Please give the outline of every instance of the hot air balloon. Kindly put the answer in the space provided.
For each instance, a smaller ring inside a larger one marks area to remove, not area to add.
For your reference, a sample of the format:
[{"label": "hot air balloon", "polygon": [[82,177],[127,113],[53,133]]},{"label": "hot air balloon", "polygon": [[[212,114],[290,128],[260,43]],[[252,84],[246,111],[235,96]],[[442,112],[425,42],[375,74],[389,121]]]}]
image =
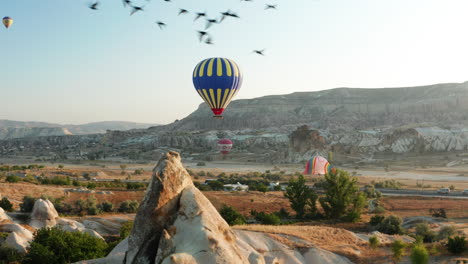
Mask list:
[{"label": "hot air balloon", "polygon": [[4,26],[8,29],[13,23],[13,19],[7,16],[8,17],[4,17],[2,23],[3,21]]},{"label": "hot air balloon", "polygon": [[318,155],[307,161],[305,169],[303,173],[303,174],[314,175],[324,175],[331,172],[332,167],[331,169],[331,165],[326,159]]},{"label": "hot air balloon", "polygon": [[227,139],[220,139],[218,142],[218,148],[220,152],[221,153],[225,155],[229,153],[232,148],[233,144],[233,143],[231,140]]},{"label": "hot air balloon", "polygon": [[239,68],[235,62],[229,59],[223,58],[210,58],[202,61],[195,67],[193,74],[193,83],[197,91],[202,98],[209,106],[213,112],[216,118],[223,118],[221,115],[232,99],[238,92],[242,83],[242,74]]}]

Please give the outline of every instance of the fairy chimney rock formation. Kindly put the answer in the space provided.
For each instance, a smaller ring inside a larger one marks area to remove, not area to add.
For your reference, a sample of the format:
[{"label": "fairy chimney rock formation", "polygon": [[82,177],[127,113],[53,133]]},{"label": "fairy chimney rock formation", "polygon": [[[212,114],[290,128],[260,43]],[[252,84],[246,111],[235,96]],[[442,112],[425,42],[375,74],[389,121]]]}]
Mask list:
[{"label": "fairy chimney rock formation", "polygon": [[137,213],[132,231],[128,240],[128,249],[125,259],[125,264],[162,263],[249,263],[237,248],[235,235],[231,230],[228,225],[209,201],[192,183],[190,176],[181,164],[180,154],[174,152],[168,152],[159,162],[153,171],[153,175],[145,197]]},{"label": "fairy chimney rock formation", "polygon": [[35,203],[32,211],[31,216],[30,226],[36,228],[51,227],[56,225],[56,221],[59,216],[53,204],[48,200],[38,199]]}]

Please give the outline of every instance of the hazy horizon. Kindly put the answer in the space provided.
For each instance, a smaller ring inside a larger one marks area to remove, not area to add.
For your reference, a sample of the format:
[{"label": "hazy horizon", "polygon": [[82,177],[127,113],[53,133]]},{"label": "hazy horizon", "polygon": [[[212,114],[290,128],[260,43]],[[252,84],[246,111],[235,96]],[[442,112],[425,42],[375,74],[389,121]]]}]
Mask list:
[{"label": "hazy horizon", "polygon": [[[203,0],[196,3],[188,0],[180,0],[174,3],[150,1],[143,12],[129,16],[129,9],[123,8],[121,2],[102,2],[97,11],[89,9],[86,2],[63,2],[46,0],[38,2],[22,1],[0,3],[3,16],[10,16],[15,20],[12,28],[0,30],[0,36],[5,47],[0,56],[5,63],[0,75],[3,101],[0,105],[0,119],[68,124],[80,124],[112,120],[126,120],[130,122],[166,124],[185,117],[196,109],[202,102],[192,85],[191,74],[194,66],[205,57],[223,56],[231,58],[239,64],[245,76],[243,85],[236,99],[245,99],[277,94],[323,90],[341,87],[362,88],[404,87],[430,85],[441,83],[461,83],[468,80],[463,64],[468,58],[468,38],[463,33],[468,2],[461,0],[446,1],[438,0],[421,1],[344,0],[277,2],[278,10],[264,10],[264,2],[252,2]],[[195,31],[205,27],[202,21],[193,22],[193,14],[177,16],[179,6],[192,11],[207,11],[210,17],[218,16],[218,12],[230,9],[240,15],[241,19],[228,19],[210,29],[216,45],[210,46],[198,42]],[[153,23],[158,19],[169,25],[162,31]],[[267,50],[264,57],[253,54],[252,49],[263,49]],[[141,0],[137,5],[148,3]]]}]

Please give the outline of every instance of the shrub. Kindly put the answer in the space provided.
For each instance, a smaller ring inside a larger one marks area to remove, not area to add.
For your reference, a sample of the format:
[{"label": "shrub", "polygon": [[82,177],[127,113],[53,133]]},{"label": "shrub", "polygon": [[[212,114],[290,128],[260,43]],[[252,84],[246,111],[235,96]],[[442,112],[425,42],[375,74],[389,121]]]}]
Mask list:
[{"label": "shrub", "polygon": [[410,257],[411,261],[412,264],[427,264],[429,260],[429,255],[424,245],[420,243],[416,243],[413,247]]},{"label": "shrub", "polygon": [[86,188],[91,189],[95,189],[97,187],[96,183],[93,183],[89,182],[86,186]]},{"label": "shrub", "polygon": [[[286,209],[282,207],[278,212],[275,212],[275,216],[276,214],[280,219],[283,218],[288,218],[290,217],[289,213]],[[253,202],[253,200],[250,201]]]},{"label": "shrub", "polygon": [[229,225],[241,225],[246,223],[245,217],[238,212],[232,207],[224,204],[221,210],[220,209],[220,214]]},{"label": "shrub", "polygon": [[392,243],[391,248],[393,255],[393,259],[398,262],[399,261],[400,261],[403,255],[405,249],[407,245],[400,240],[396,240]]},{"label": "shrub", "polygon": [[15,211],[13,209],[13,205],[9,200],[7,197],[3,197],[0,201],[0,207],[4,209],[6,211],[11,212]]},{"label": "shrub", "polygon": [[369,246],[373,249],[377,249],[375,248],[379,247],[380,243],[379,238],[378,240],[377,236],[373,235],[375,236],[371,236],[369,239]]},{"label": "shrub", "polygon": [[376,226],[380,224],[385,218],[385,216],[381,215],[375,215],[371,217],[369,223],[372,226]]},{"label": "shrub", "polygon": [[401,188],[403,184],[393,179],[391,180],[386,180],[382,182],[378,182],[373,185],[377,188],[394,189],[401,189]]},{"label": "shrub", "polygon": [[432,216],[432,217],[436,217],[447,218],[446,212],[444,208],[435,209],[431,208],[429,211]]},{"label": "shrub", "polygon": [[428,224],[426,223],[418,223],[415,228],[415,232],[416,236],[419,236],[423,238],[423,242],[427,243],[431,243],[435,241],[436,240],[436,236],[437,234],[433,231],[430,230]]},{"label": "shrub", "polygon": [[6,246],[0,246],[0,264],[19,263],[21,262],[24,256],[24,254],[19,253],[16,249]]},{"label": "shrub", "polygon": [[17,176],[13,175],[9,175],[6,177],[6,181],[12,183],[16,183],[20,181],[21,179]]},{"label": "shrub", "polygon": [[25,213],[32,212],[33,207],[35,202],[37,199],[28,195],[27,195],[25,196],[24,196],[21,204],[20,205],[20,211]]},{"label": "shrub", "polygon": [[133,200],[127,200],[123,202],[122,202],[118,210],[119,212],[130,213],[136,213],[138,209],[139,205],[139,204],[137,201]]},{"label": "shrub", "polygon": [[456,228],[453,226],[444,226],[442,227],[441,227],[437,235],[437,239],[440,240],[446,239],[450,237],[455,235],[456,233]]},{"label": "shrub", "polygon": [[119,230],[120,238],[122,240],[129,236],[131,231],[132,230],[134,221],[127,221],[121,226]]},{"label": "shrub", "polygon": [[137,182],[133,183],[128,183],[126,184],[126,188],[129,190],[134,190],[139,189],[144,187],[146,186],[142,183]]},{"label": "shrub", "polygon": [[114,205],[111,203],[107,201],[103,202],[99,205],[99,207],[103,212],[113,212],[114,210]]},{"label": "shrub", "polygon": [[206,163],[204,162],[199,162],[195,165],[198,166],[206,166]]},{"label": "shrub", "polygon": [[399,216],[391,215],[387,217],[376,227],[378,231],[383,233],[392,235],[395,234],[401,234],[405,231],[404,230],[401,224],[402,224],[402,220]]},{"label": "shrub", "polygon": [[448,238],[448,242],[446,246],[448,251],[453,254],[459,254],[463,252],[467,249],[467,242],[464,236],[455,236],[454,238],[450,237]]},{"label": "shrub", "polygon": [[280,218],[277,215],[273,214],[267,214],[263,212],[261,212],[256,214],[255,219],[258,221],[262,224],[267,225],[279,225],[281,222]]},{"label": "shrub", "polygon": [[87,233],[77,232],[66,232],[57,227],[45,228],[39,229],[36,233],[33,241],[31,242],[29,251],[25,257],[23,263],[28,264],[44,263],[53,264],[71,263],[83,260],[99,258],[104,257],[107,246],[106,242],[101,239],[93,237]]},{"label": "shrub", "polygon": [[219,181],[209,181],[208,183],[208,187],[209,185],[211,189],[215,191],[219,191],[224,189],[224,184]]}]

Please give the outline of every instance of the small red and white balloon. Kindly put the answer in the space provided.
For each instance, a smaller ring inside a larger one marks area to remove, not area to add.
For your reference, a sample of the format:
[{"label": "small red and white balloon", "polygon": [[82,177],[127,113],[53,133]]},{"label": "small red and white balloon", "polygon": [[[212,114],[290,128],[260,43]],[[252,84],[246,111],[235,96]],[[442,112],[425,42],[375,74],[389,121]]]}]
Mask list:
[{"label": "small red and white balloon", "polygon": [[218,150],[219,150],[221,154],[225,155],[229,153],[231,150],[233,146],[233,142],[231,140],[227,139],[220,139],[218,142]]}]

